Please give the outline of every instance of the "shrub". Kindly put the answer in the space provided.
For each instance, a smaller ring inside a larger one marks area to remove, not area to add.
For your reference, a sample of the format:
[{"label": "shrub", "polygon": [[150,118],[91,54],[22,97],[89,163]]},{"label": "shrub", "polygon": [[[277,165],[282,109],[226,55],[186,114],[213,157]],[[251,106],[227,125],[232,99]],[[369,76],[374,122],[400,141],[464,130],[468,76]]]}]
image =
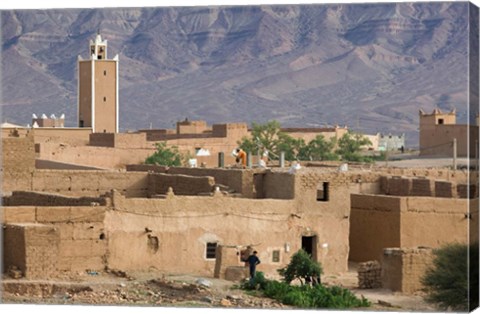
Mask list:
[{"label": "shrub", "polygon": [[[478,307],[478,243],[470,246],[470,266],[469,263],[469,247],[464,244],[455,243],[446,245],[433,251],[434,257],[432,266],[427,271],[421,281],[425,287],[428,294],[426,300],[430,302],[435,303],[441,308],[446,309],[451,308],[452,310],[465,311],[469,308],[469,287],[473,303],[470,304],[470,308],[476,304]],[[472,272],[469,278],[469,265]]]},{"label": "shrub", "polygon": [[180,166],[183,158],[175,146],[168,148],[165,142],[160,142],[155,144],[157,150],[150,156],[146,158],[145,163],[148,164],[153,164],[167,166]]},{"label": "shrub", "polygon": [[270,281],[265,285],[264,296],[280,301],[284,304],[305,308],[329,308],[342,309],[356,307],[368,307],[372,304],[365,298],[358,299],[352,292],[347,289],[336,286],[330,287],[326,287],[321,285],[317,285],[312,287],[307,285],[301,286],[294,286],[290,285],[285,282]]},{"label": "shrub", "polygon": [[250,280],[246,280],[241,284],[241,288],[245,290],[261,290],[265,289],[266,285],[267,285],[268,281],[264,276],[264,272],[260,272],[256,271],[255,274],[254,278]]},{"label": "shrub", "polygon": [[320,276],[323,272],[322,268],[320,264],[312,260],[309,254],[302,249],[301,249],[292,256],[289,264],[284,268],[278,270],[279,274],[283,277],[285,282],[289,284],[295,279],[299,279],[302,285],[304,284],[303,280],[305,280],[305,283],[314,281],[316,278],[320,278]]}]

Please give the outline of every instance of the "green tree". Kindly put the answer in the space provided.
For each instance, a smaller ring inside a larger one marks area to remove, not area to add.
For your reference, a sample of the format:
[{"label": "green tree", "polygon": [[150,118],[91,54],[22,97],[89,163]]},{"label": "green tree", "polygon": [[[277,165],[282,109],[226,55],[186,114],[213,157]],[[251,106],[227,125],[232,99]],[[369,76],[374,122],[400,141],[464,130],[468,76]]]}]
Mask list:
[{"label": "green tree", "polygon": [[307,252],[301,249],[292,256],[289,264],[284,268],[278,270],[279,274],[282,276],[284,281],[289,284],[294,280],[298,279],[302,285],[308,282],[313,280],[311,279],[319,278],[323,271],[321,265],[313,260]]},{"label": "green tree", "polygon": [[298,140],[293,138],[284,132],[282,132],[279,122],[274,120],[263,124],[252,123],[251,137],[244,137],[238,144],[243,150],[252,154],[256,154],[260,150],[264,148],[268,150],[272,159],[278,159],[281,151],[285,152],[285,160],[292,160],[297,159],[297,156],[300,150],[306,143],[302,140]]},{"label": "green tree", "polygon": [[304,160],[312,160],[310,161],[316,160],[320,161],[327,160],[337,160],[338,156],[333,150],[335,146],[336,142],[336,138],[332,138],[328,142],[323,135],[317,135],[316,138],[311,141],[299,151],[299,159]]},{"label": "green tree", "polygon": [[372,144],[370,140],[362,135],[358,133],[354,133],[349,131],[342,136],[338,141],[338,147],[336,151],[337,154],[341,155],[342,160],[349,161],[365,161],[366,159],[359,153],[362,146],[366,145],[370,145]]},{"label": "green tree", "polygon": [[[422,279],[422,283],[426,288],[428,295],[426,300],[436,304],[443,309],[451,309],[457,311],[467,311],[470,307],[470,310],[478,306],[478,279],[478,256],[478,242],[469,246],[465,244],[453,243],[444,246],[433,251],[434,257],[432,265],[427,271]],[[470,277],[468,271],[470,268]]]},{"label": "green tree", "polygon": [[155,144],[156,150],[152,155],[146,158],[145,163],[147,164],[151,164],[167,166],[179,166],[182,164],[183,156],[179,152],[176,146],[168,147],[167,146],[166,142],[160,142]]}]

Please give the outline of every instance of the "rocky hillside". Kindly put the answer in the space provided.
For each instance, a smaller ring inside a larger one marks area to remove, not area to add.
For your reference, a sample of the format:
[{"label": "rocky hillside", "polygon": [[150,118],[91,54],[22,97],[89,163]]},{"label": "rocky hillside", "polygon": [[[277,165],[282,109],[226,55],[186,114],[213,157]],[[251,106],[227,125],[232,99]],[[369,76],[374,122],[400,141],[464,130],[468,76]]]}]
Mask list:
[{"label": "rocky hillside", "polygon": [[43,10],[1,11],[2,49],[1,81],[3,121],[24,124],[30,123],[31,114],[66,114],[68,126],[76,126],[76,64],[78,55],[88,58],[88,43],[99,30],[109,44],[109,57],[120,54],[120,125],[122,130],[155,127],[171,127],[179,119],[203,119],[210,123],[229,121],[262,122],[276,118],[284,126],[322,126],[328,124],[340,124],[369,133],[380,132],[407,133],[407,143],[417,144],[418,109],[432,110],[434,106],[446,109],[456,106],[460,120],[466,121],[468,78],[468,3],[426,3],[207,7],[115,9]]}]

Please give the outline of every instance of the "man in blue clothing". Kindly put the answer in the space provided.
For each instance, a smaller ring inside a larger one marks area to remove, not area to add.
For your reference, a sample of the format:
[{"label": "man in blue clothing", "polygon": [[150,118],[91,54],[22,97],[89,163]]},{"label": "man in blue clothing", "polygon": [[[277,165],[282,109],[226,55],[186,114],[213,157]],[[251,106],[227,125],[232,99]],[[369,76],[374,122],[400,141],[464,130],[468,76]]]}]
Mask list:
[{"label": "man in blue clothing", "polygon": [[257,251],[254,251],[253,254],[248,257],[247,261],[249,265],[250,275],[251,279],[253,279],[255,275],[256,267],[256,265],[260,264],[260,261],[258,257],[257,256]]}]

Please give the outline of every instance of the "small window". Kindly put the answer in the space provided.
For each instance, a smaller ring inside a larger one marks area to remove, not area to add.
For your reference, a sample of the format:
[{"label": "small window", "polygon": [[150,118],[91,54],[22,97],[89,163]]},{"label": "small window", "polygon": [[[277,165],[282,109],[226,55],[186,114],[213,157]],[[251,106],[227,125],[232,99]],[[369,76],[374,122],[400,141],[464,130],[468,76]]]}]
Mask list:
[{"label": "small window", "polygon": [[105,69],[103,73],[104,75],[105,77],[107,75],[107,71]]},{"label": "small window", "polygon": [[106,97],[105,98],[104,96],[103,101],[106,102]]},{"label": "small window", "polygon": [[101,54],[100,56],[99,54],[98,59],[101,60],[102,58]]},{"label": "small window", "polygon": [[278,263],[279,261],[280,263],[280,251],[278,250],[274,250],[272,253],[272,262]]},{"label": "small window", "polygon": [[209,259],[215,259],[216,257],[216,253],[217,243],[215,242],[210,242],[206,244],[206,258]]},{"label": "small window", "polygon": [[322,201],[324,202],[329,201],[329,183],[327,182],[320,182],[317,187],[317,201]]},{"label": "small window", "polygon": [[444,124],[444,119],[438,119],[438,124]]}]

